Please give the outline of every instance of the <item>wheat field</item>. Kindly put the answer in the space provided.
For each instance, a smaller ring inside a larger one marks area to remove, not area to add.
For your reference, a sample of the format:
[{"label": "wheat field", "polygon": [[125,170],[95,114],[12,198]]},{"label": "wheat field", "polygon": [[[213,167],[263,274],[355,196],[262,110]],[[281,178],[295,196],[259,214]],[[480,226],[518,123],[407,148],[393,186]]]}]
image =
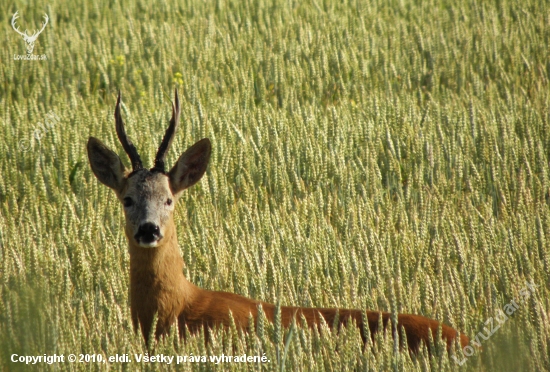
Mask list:
[{"label": "wheat field", "polygon": [[[304,0],[135,1],[7,0],[0,5],[0,166],[0,370],[102,370],[431,371],[541,371],[550,369],[550,169],[550,6],[543,0],[512,1]],[[123,211],[113,192],[98,182],[89,168],[85,146],[89,136],[100,138],[130,164],[116,137],[113,114],[117,91],[122,90],[126,127],[146,166],[150,166],[171,114],[171,100],[176,86],[182,95],[182,122],[166,161],[170,166],[190,144],[209,136],[214,147],[207,175],[181,198],[174,213],[187,278],[204,289],[229,291],[281,305],[354,308],[419,314],[444,321],[482,344],[468,356],[457,348],[449,356],[436,338],[437,353],[412,355],[400,349],[389,334],[363,349],[359,331],[351,326],[338,332],[310,330],[297,323],[287,330],[260,318],[257,331],[217,330],[208,345],[201,334],[180,340],[175,334],[148,346],[132,328],[128,295],[129,265]],[[16,55],[26,55],[25,42],[11,27],[11,18],[18,10],[20,31],[38,29],[46,12],[50,21],[38,38],[33,53],[48,57],[44,60],[17,60]],[[84,354],[96,361],[31,365],[12,361],[13,355],[26,356]],[[200,361],[219,354],[264,356],[270,362],[256,363]],[[186,356],[180,365],[138,362],[135,355]],[[97,362],[116,355],[129,355],[133,362]],[[503,322],[502,315],[512,301],[518,306]]]}]

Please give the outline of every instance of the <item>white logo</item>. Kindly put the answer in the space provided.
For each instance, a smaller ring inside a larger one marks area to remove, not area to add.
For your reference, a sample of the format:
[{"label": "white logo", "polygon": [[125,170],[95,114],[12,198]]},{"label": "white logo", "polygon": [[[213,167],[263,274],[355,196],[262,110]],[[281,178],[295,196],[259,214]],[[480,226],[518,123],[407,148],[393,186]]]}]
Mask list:
[{"label": "white logo", "polygon": [[18,11],[16,11],[12,18],[11,24],[13,28],[16,32],[22,36],[27,45],[26,47],[28,55],[31,55],[33,51],[35,43],[38,37],[42,32],[45,28],[47,24],[49,19],[47,14],[44,15],[45,22],[44,22],[42,27],[39,31],[35,31],[32,35],[28,35],[26,29],[24,33],[19,31],[19,28],[15,24],[16,20],[18,17]]}]

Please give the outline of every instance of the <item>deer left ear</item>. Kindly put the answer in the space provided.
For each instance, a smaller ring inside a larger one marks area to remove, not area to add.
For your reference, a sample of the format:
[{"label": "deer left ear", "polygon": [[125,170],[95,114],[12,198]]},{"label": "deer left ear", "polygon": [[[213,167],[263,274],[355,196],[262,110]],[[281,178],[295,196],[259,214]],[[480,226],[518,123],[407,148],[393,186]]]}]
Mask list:
[{"label": "deer left ear", "polygon": [[211,152],[211,144],[209,138],[204,138],[193,145],[183,153],[168,174],[172,193],[175,195],[193,185],[201,179],[205,172],[208,164]]},{"label": "deer left ear", "polygon": [[125,169],[118,155],[107,147],[99,140],[93,137],[90,137],[87,144],[87,149],[89,161],[93,172],[100,182],[114,190],[118,194],[123,188],[125,180]]}]

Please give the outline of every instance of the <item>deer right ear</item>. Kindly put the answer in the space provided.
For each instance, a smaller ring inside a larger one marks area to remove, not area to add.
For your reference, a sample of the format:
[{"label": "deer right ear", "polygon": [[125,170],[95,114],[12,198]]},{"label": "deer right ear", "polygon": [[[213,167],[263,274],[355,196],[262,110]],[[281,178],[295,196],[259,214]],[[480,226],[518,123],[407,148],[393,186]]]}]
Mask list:
[{"label": "deer right ear", "polygon": [[101,141],[94,137],[90,137],[87,144],[87,149],[89,161],[93,172],[100,182],[114,190],[118,193],[122,190],[125,180],[125,169],[119,156],[114,152],[104,145]]},{"label": "deer right ear", "polygon": [[201,179],[205,172],[208,164],[211,152],[211,144],[208,138],[204,138],[193,145],[183,153],[168,174],[170,182],[170,186],[174,195],[178,194],[185,189],[193,185]]}]

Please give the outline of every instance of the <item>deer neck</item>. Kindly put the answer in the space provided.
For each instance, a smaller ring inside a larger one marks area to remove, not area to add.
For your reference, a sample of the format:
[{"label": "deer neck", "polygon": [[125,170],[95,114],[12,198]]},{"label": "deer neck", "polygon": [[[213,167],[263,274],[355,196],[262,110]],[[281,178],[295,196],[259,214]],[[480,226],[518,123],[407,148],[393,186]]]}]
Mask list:
[{"label": "deer neck", "polygon": [[155,248],[143,248],[134,243],[129,238],[130,268],[130,287],[131,311],[136,327],[138,319],[144,333],[149,333],[149,327],[155,313],[158,313],[158,325],[157,332],[162,332],[162,329],[168,327],[183,310],[187,306],[192,302],[198,289],[186,279],[183,273],[184,262],[179,251],[176,231],[171,220],[162,244]]}]

